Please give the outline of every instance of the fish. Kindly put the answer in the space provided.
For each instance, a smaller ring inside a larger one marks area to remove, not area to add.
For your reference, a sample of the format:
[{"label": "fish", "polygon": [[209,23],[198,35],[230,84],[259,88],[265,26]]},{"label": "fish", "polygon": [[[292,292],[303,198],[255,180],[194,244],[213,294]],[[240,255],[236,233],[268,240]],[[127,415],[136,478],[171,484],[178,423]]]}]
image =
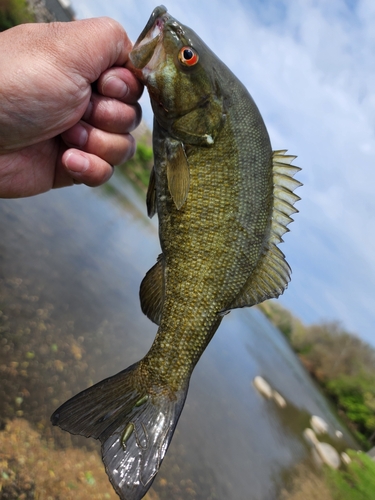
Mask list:
[{"label": "fish", "polygon": [[294,205],[300,199],[293,191],[302,184],[293,177],[301,168],[291,165],[295,157],[282,150],[273,151],[265,124],[255,103],[246,88],[227,67],[205,44],[195,32],[172,17],[164,6],[158,6],[153,12],[130,53],[131,69],[148,89],[154,115],[153,138],[154,165],[151,172],[146,201],[149,216],[158,215],[161,252],[154,266],[147,272],[140,286],[141,309],[158,327],[153,344],[143,359],[117,374],[98,383],[78,394],[58,408],[51,417],[52,424],[72,433],[101,440],[102,458],[111,483],[122,500],[137,500],[143,498],[159,470],[183,408],[193,370],[226,314],[236,308],[249,307],[282,294],[290,281],[291,270],[279,246],[296,209]]}]

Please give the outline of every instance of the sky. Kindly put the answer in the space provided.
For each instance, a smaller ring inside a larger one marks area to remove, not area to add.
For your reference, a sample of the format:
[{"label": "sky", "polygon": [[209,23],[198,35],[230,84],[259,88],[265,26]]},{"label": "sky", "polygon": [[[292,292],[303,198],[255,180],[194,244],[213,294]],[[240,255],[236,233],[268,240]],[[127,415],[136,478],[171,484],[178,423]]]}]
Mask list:
[{"label": "sky", "polygon": [[[285,149],[298,157],[295,164],[303,168],[297,178],[305,185],[296,192],[302,199],[297,205],[298,211],[281,248],[293,270],[292,281],[280,301],[306,324],[324,321],[339,321],[345,329],[375,346],[375,29],[375,0],[214,0],[206,3],[202,0],[174,1],[169,3],[165,0],[166,7],[173,16],[196,31],[200,36],[246,86],[259,108],[269,131],[273,149]],[[118,20],[124,27],[132,40],[136,40],[157,3],[146,0],[73,0],[72,4],[78,19],[106,15]],[[152,124],[147,94],[141,100],[146,121]]]}]

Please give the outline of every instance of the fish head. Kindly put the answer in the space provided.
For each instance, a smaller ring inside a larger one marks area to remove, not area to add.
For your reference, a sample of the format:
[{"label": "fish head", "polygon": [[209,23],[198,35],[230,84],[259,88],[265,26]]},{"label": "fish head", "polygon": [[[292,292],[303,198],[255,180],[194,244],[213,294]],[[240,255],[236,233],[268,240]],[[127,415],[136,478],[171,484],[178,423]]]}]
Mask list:
[{"label": "fish head", "polygon": [[217,74],[215,70],[215,63],[219,60],[193,30],[183,25],[169,14],[164,6],[159,6],[153,12],[150,18],[135,44],[130,56],[130,68],[134,73],[145,85],[149,92],[154,113],[157,122],[174,136],[191,143],[205,143],[211,145],[224,119],[221,91],[217,81]]}]

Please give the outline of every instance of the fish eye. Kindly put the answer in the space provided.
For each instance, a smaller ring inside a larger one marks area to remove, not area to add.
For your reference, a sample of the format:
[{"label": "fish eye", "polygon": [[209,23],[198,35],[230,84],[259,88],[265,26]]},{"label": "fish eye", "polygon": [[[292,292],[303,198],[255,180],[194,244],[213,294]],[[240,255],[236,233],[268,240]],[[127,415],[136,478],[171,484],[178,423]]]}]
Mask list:
[{"label": "fish eye", "polygon": [[184,65],[189,67],[193,66],[197,63],[199,59],[199,55],[198,54],[193,48],[187,46],[180,49],[178,57],[180,62]]}]

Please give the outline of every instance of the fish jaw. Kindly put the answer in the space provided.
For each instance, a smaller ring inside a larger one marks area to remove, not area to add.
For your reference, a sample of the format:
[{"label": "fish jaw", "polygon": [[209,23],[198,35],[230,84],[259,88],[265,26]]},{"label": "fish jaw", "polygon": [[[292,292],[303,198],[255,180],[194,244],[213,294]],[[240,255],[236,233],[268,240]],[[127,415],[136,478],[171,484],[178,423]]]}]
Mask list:
[{"label": "fish jaw", "polygon": [[142,43],[144,39],[148,37],[150,31],[154,29],[156,26],[160,26],[162,24],[162,20],[170,17],[167,14],[167,8],[162,5],[155,8],[150,17],[145,27],[142,31],[137,40],[134,46],[136,47]]},{"label": "fish jaw", "polygon": [[160,6],[155,8],[148,21],[144,29],[138,38],[129,57],[130,57],[130,69],[146,84],[147,77],[161,62],[165,61],[166,56],[163,50],[163,40],[164,28],[166,21],[170,18],[165,7],[164,6]]},{"label": "fish jaw", "polygon": [[[165,7],[159,7],[155,9],[129,55],[130,63],[128,67],[143,83],[147,87],[156,121],[161,127],[170,132],[173,137],[185,143],[197,143],[210,146],[214,144],[214,139],[223,122],[223,109],[221,96],[217,89],[215,68],[210,61],[212,55],[209,49],[193,30],[184,25],[167,13]],[[188,116],[193,117],[190,113],[195,111],[204,115],[202,119],[195,117],[200,123],[204,123],[208,120],[214,122],[208,124],[209,131],[196,137],[195,125],[190,125]],[[185,63],[182,54],[186,48],[195,54],[195,63],[190,65]],[[176,123],[181,117],[184,123]],[[182,135],[178,129],[183,130]],[[186,136],[187,126],[189,130]]]}]

